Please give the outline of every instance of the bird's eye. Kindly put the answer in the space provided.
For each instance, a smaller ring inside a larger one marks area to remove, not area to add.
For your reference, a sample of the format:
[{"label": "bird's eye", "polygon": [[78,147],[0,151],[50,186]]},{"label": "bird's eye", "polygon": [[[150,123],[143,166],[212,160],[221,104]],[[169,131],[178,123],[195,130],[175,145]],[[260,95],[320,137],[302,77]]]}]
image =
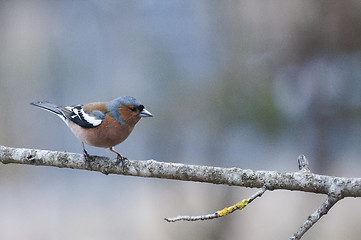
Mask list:
[{"label": "bird's eye", "polygon": [[136,111],[136,107],[132,106],[134,107],[130,107],[130,110],[134,112]]}]

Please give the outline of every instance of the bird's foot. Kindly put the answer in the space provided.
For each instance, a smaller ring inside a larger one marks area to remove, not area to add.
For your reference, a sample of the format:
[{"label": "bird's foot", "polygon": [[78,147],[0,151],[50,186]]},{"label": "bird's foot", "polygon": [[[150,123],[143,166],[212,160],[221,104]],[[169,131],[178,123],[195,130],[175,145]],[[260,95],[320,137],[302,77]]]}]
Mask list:
[{"label": "bird's foot", "polygon": [[83,154],[85,162],[85,163],[89,169],[93,169],[92,168],[90,164],[91,160],[90,161],[90,156],[86,150],[84,148]]},{"label": "bird's foot", "polygon": [[122,156],[122,155],[118,153],[117,155],[117,159],[116,164],[119,165],[121,161],[122,165],[123,171],[125,167],[125,165],[126,160],[129,160],[127,158]]}]

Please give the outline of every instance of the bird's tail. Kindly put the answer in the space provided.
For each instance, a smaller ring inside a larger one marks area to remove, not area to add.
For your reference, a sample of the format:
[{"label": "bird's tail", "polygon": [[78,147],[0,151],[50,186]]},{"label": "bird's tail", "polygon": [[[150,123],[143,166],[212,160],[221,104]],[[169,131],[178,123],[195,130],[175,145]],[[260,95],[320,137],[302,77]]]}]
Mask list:
[{"label": "bird's tail", "polygon": [[57,105],[51,103],[46,101],[39,101],[37,102],[31,102],[30,104],[46,110],[51,112],[55,114],[64,120],[66,119],[64,115],[60,110]]}]

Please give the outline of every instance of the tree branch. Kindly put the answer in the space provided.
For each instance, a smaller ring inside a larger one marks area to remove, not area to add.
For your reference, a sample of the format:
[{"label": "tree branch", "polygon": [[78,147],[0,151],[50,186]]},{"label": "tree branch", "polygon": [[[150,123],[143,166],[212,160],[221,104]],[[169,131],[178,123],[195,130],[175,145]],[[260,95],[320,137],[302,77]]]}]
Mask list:
[{"label": "tree branch", "polygon": [[293,234],[289,239],[290,240],[299,240],[323,215],[327,214],[330,209],[341,199],[343,199],[339,196],[336,196],[332,194],[333,195],[329,195],[326,201],[311,215],[308,218],[304,223],[298,230],[298,231]]},{"label": "tree branch", "polygon": [[216,184],[222,184],[262,189],[249,198],[242,201],[232,206],[208,215],[196,216],[182,216],[165,220],[172,221],[186,220],[190,221],[197,220],[207,220],[228,215],[236,210],[240,210],[256,198],[261,196],[267,190],[271,190],[282,189],[327,194],[328,198],[305,222],[289,239],[295,240],[300,239],[308,229],[310,229],[318,220],[330,210],[335,203],[345,197],[361,197],[361,178],[354,178],[338,177],[314,174],[309,170],[307,158],[302,155],[298,157],[298,164],[300,171],[294,172],[256,171],[247,169],[233,168],[224,168],[207,166],[189,165],[174,163],[158,162],[153,160],[139,161],[127,160],[125,167],[121,166],[117,160],[98,156],[90,156],[90,162],[85,162],[83,155],[79,154],[53,151],[19,148],[15,148],[0,146],[0,162],[6,164],[10,163],[58,167],[63,168],[81,169],[101,172],[104,174],[118,174],[145,177],[170,179],[186,181],[206,182]]},{"label": "tree branch", "polygon": [[266,185],[268,190],[284,189],[325,194],[336,191],[341,193],[342,197],[361,197],[361,178],[355,178],[337,177],[314,174],[308,171],[303,170],[295,172],[257,171],[247,169],[233,168],[224,168],[207,166],[189,165],[165,162],[160,162],[152,160],[138,161],[128,160],[124,168],[117,163],[116,159],[110,159],[106,157],[96,156],[91,156],[90,163],[86,164],[82,155],[80,154],[52,151],[20,148],[15,148],[0,146],[0,162],[6,164],[10,163],[58,167],[63,168],[81,169],[101,172],[104,174],[117,174],[143,177],[160,178],[187,181],[204,182],[216,184],[223,184],[233,186],[239,186],[253,188],[261,188]]}]

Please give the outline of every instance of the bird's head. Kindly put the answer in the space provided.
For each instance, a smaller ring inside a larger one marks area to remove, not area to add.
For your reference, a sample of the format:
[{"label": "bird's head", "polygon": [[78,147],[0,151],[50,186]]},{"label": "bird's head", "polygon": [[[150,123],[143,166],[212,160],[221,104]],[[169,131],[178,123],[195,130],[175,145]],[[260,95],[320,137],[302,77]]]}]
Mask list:
[{"label": "bird's head", "polygon": [[147,110],[145,108],[136,98],[129,96],[124,96],[113,100],[107,103],[107,107],[109,111],[110,114],[121,123],[124,124],[134,125],[139,121],[141,117],[152,117],[152,114]]}]

